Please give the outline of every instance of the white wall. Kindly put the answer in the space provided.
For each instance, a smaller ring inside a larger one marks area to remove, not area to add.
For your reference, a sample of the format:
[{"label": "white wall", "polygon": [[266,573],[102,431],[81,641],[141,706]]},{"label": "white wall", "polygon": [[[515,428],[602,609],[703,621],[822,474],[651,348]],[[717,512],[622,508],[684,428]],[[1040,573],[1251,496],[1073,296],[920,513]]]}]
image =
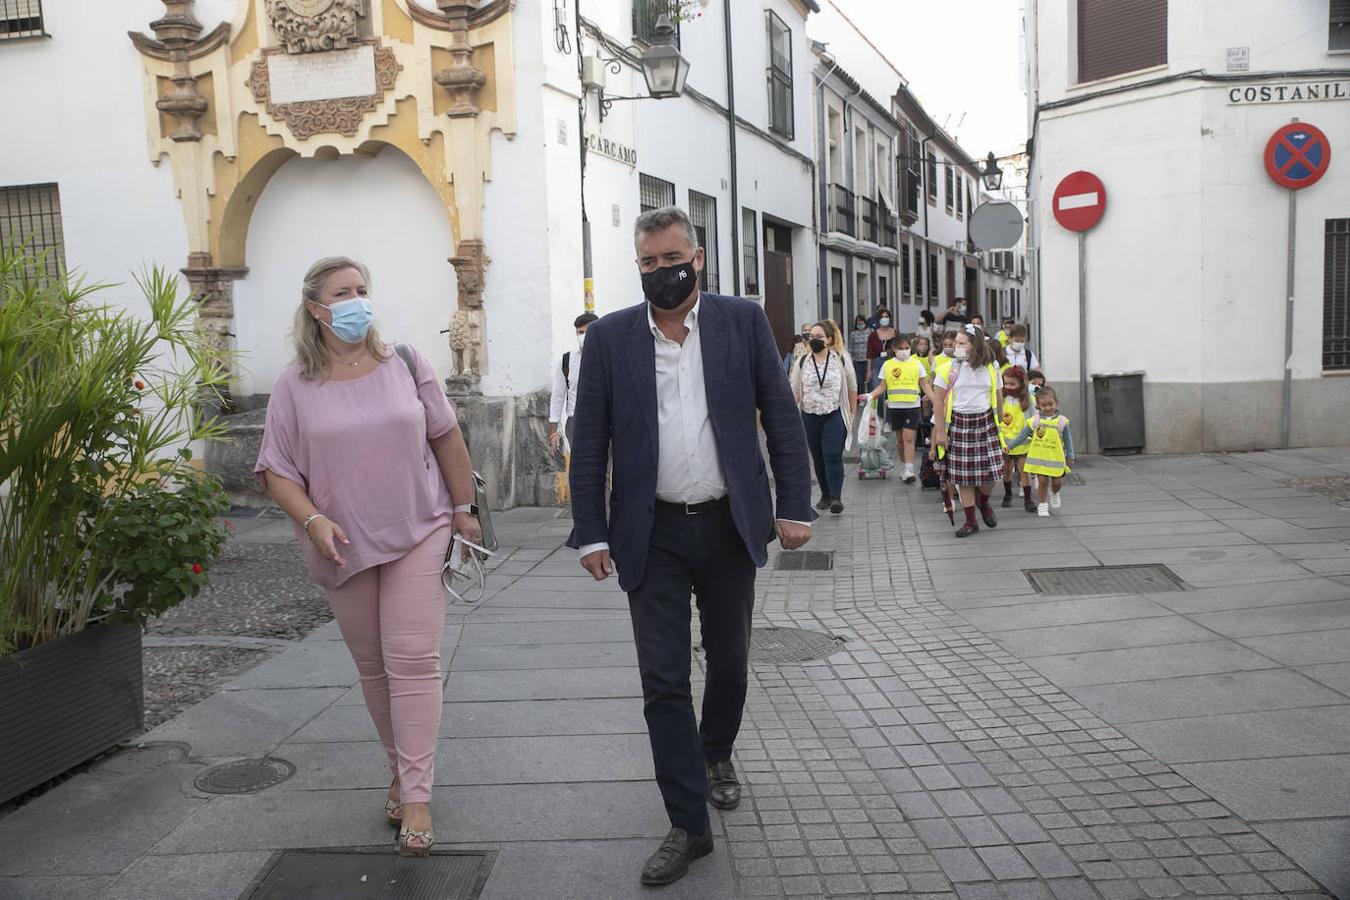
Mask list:
[{"label": "white wall", "polygon": [[[8,42],[0,55],[0,104],[10,125],[0,142],[0,187],[55,182],[59,187],[67,264],[93,281],[125,283],[102,296],[145,309],[131,275],[150,265],[161,265],[174,272],[186,264],[187,245],[184,222],[167,159],[158,168],[148,160],[139,55],[125,35],[128,30],[148,31],[148,22],[164,13],[160,2],[139,1],[85,5],[50,1],[43,6],[49,39]],[[96,78],[73,73],[98,73]]]},{"label": "white wall", "polygon": [[371,293],[377,325],[386,341],[412,344],[427,356],[442,377],[451,373],[447,339],[441,334],[457,301],[454,268],[446,261],[454,240],[441,200],[414,163],[394,148],[387,148],[376,158],[350,156],[331,161],[291,158],[273,177],[261,195],[251,221],[246,247],[248,276],[235,282],[235,343],[240,353],[240,394],[269,393],[277,375],[294,357],[290,326],[299,301],[302,276],[311,263],[324,256],[351,255],[371,270]]}]

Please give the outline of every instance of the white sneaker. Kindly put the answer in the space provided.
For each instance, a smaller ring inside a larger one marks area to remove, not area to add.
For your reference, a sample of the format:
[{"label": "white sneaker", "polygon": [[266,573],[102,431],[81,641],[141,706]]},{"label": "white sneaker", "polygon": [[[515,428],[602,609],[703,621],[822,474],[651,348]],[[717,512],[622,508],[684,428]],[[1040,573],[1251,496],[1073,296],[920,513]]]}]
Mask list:
[{"label": "white sneaker", "polygon": [[1047,503],[1039,503],[1037,507],[1037,513],[1038,517],[1050,517],[1049,504]]},{"label": "white sneaker", "polygon": [[915,480],[915,475],[913,465],[911,462],[904,465],[902,478],[907,483],[913,483]]},{"label": "white sneaker", "polygon": [[1061,506],[1061,498],[1059,492],[1052,492],[1050,496],[1049,503],[1050,508],[1055,509],[1059,509]]}]

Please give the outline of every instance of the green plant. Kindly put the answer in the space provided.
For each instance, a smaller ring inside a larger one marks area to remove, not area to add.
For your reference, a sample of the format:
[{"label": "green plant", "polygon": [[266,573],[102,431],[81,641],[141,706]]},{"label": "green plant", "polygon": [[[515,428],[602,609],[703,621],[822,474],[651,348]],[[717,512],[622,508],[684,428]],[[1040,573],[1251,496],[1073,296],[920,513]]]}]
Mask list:
[{"label": "green plant", "polygon": [[149,483],[137,485],[132,493],[107,503],[104,550],[118,590],[100,602],[111,620],[132,620],[140,624],[193,596],[207,585],[207,569],[222,551],[228,534],[222,516],[229,510],[229,502],[215,477],[189,469],[176,473],[172,484]]},{"label": "green plant", "polygon": [[[21,248],[0,245],[0,653],[39,644],[131,609],[123,598],[149,585],[132,580],[117,560],[118,524],[127,520],[127,502],[169,503],[154,493],[193,488],[189,443],[220,435],[220,425],[204,416],[200,402],[218,394],[228,379],[228,358],[196,328],[196,302],[180,295],[177,280],[156,267],[137,279],[147,311],[144,317],[97,300],[109,287],[65,274],[48,278],[44,264]],[[164,544],[164,535],[146,535],[148,547]]]}]

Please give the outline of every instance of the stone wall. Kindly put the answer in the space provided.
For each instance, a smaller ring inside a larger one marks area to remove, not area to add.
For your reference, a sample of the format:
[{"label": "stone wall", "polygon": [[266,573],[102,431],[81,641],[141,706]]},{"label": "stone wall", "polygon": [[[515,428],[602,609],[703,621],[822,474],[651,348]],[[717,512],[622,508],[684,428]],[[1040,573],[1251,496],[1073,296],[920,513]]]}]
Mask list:
[{"label": "stone wall", "polygon": [[[475,469],[483,475],[488,485],[489,503],[493,509],[508,509],[517,506],[556,506],[566,491],[560,463],[549,450],[547,436],[548,392],[542,391],[516,397],[451,396],[456,405]],[[266,396],[260,396],[241,398],[240,405],[253,408],[224,417],[229,429],[227,439],[208,443],[205,453],[205,468],[219,477],[235,503],[254,506],[269,502],[252,475],[259,450],[265,418]]]}]

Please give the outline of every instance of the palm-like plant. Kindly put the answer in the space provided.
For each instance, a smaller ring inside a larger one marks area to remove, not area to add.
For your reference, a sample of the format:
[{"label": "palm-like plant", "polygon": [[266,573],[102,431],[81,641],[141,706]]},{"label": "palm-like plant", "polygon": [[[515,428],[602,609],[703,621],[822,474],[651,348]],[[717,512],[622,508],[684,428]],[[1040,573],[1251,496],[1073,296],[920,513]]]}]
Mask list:
[{"label": "palm-like plant", "polygon": [[[228,380],[228,358],[196,328],[196,302],[180,295],[177,280],[156,267],[137,279],[149,311],[144,318],[96,299],[109,285],[91,284],[70,276],[47,278],[40,260],[16,247],[0,247],[0,653],[41,643],[113,616],[145,617],[118,604],[132,586],[114,551],[117,524],[126,518],[126,502],[170,491],[202,477],[190,463],[191,442],[220,436],[220,425],[203,415],[201,401],[219,393]],[[166,522],[163,551],[171,554],[174,535],[182,533],[182,521]]]}]

